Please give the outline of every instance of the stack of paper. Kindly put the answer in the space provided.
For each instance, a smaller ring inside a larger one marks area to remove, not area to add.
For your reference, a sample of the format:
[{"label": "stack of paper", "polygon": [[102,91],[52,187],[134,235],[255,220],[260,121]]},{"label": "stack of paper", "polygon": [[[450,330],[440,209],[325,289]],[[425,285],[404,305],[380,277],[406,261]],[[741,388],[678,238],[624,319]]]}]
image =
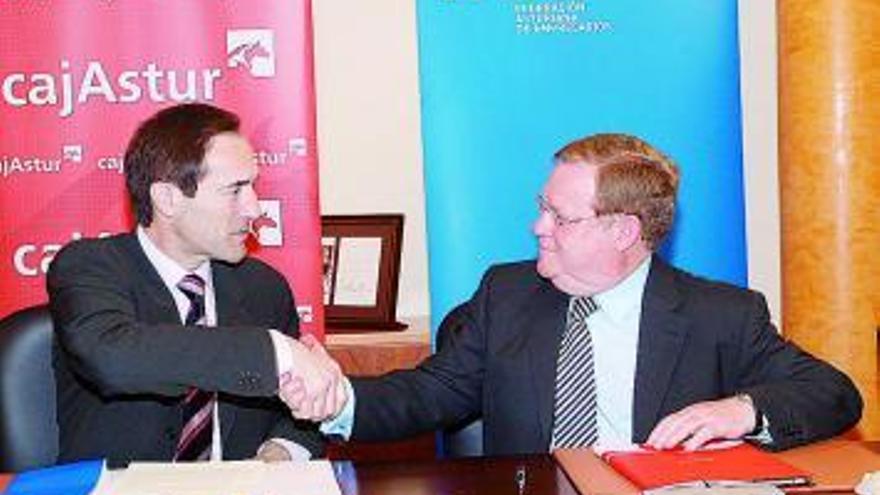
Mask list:
[{"label": "stack of paper", "polygon": [[106,471],[92,495],[286,495],[292,493],[307,493],[317,495],[341,495],[329,461],[265,463],[258,461],[175,463],[132,463],[126,470]]}]

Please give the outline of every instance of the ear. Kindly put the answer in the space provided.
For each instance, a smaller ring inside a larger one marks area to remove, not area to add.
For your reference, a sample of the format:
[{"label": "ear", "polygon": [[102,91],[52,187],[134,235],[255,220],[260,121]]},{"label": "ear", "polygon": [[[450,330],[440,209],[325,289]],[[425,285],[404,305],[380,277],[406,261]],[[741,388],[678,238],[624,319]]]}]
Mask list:
[{"label": "ear", "polygon": [[641,222],[638,217],[634,215],[624,214],[615,219],[614,236],[615,245],[620,252],[626,251],[638,243],[642,242],[642,227]]},{"label": "ear", "polygon": [[183,193],[177,186],[169,182],[156,182],[150,185],[150,196],[154,211],[156,215],[166,218],[172,218],[178,214],[183,204]]}]

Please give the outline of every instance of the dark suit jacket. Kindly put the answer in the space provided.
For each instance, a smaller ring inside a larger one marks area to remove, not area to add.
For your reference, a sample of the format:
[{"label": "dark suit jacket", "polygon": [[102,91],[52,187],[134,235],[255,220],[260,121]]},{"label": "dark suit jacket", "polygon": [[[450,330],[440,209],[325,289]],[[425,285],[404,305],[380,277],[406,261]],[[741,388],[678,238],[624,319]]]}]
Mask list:
[{"label": "dark suit jacket", "polygon": [[298,322],[291,293],[283,277],[261,261],[249,258],[236,265],[217,263],[212,265],[219,325],[211,328],[183,327],[172,296],[140,247],[134,233],[104,239],[76,241],[63,249],[55,258],[46,279],[56,334],[54,354],[60,439],[60,462],[102,456],[115,466],[133,460],[171,460],[182,427],[181,398],[190,386],[218,392],[222,443],[225,459],[251,458],[264,440],[273,437],[289,438],[317,454],[322,449],[318,433],[305,424],[294,423],[274,395],[278,387],[274,351],[266,329],[273,328],[294,336],[298,335]]},{"label": "dark suit jacket", "polygon": [[[781,339],[770,321],[765,301],[759,293],[690,276],[655,258],[652,262],[643,297],[634,383],[620,383],[619,387],[634,387],[633,442],[644,442],[661,418],[693,403],[727,397],[742,392],[750,394],[759,410],[768,418],[774,442],[768,447],[782,449],[838,434],[859,420],[863,401],[847,376]],[[406,436],[422,431],[447,427],[476,414],[484,418],[484,447],[487,454],[547,452],[551,435],[556,356],[566,320],[568,296],[537,274],[534,261],[492,267],[485,275],[479,289],[461,311],[462,330],[455,333],[445,347],[414,370],[395,372],[377,379],[353,379],[356,401],[353,439],[375,440]]]}]

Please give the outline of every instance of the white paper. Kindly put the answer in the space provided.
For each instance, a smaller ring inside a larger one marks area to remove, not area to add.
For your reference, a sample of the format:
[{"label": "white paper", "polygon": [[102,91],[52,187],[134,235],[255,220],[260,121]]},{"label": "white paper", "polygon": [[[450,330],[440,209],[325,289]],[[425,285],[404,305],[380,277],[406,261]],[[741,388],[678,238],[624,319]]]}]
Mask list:
[{"label": "white paper", "polygon": [[335,305],[371,307],[377,304],[379,269],[381,257],[382,239],[378,237],[348,237],[339,239],[339,251],[337,265],[336,285],[333,301]]},{"label": "white paper", "polygon": [[288,495],[292,493],[307,493],[311,495],[341,495],[330,461],[320,461],[266,463],[259,461],[196,462],[188,463],[133,463],[126,469],[106,472],[91,495]]},{"label": "white paper", "polygon": [[862,479],[854,489],[855,493],[859,495],[880,495],[880,472],[871,472],[863,475]]}]

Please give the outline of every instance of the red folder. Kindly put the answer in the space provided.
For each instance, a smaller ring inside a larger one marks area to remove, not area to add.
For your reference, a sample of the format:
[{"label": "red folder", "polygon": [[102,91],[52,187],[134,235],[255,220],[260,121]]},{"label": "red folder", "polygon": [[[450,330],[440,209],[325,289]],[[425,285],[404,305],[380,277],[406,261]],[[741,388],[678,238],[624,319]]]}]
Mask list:
[{"label": "red folder", "polygon": [[634,485],[643,490],[684,483],[702,481],[742,481],[770,483],[779,486],[796,486],[810,484],[811,480],[808,473],[785,462],[749,444],[740,444],[729,448],[700,450],[693,452],[678,450],[657,451],[653,450],[627,451],[610,451],[602,454],[602,458],[619,473],[631,481]]},{"label": "red folder", "polygon": [[0,493],[4,493],[4,491],[6,487],[11,481],[13,477],[13,475],[9,474],[0,474]]}]

